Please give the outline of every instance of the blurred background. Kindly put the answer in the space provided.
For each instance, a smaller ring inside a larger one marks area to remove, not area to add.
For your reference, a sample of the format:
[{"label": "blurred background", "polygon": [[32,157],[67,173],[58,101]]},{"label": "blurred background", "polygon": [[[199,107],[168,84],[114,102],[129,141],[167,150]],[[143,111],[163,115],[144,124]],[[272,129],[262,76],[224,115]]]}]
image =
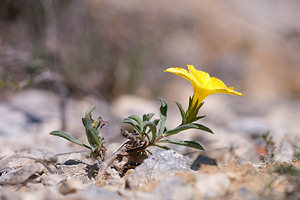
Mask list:
[{"label": "blurred background", "polygon": [[207,116],[203,123],[215,130],[215,135],[209,135],[189,132],[180,136],[195,139],[209,149],[220,148],[237,149],[233,156],[246,160],[256,159],[258,146],[262,145],[257,138],[269,130],[277,143],[278,159],[290,159],[299,144],[300,82],[300,2],[296,0],[283,1],[275,0],[255,0],[244,2],[236,0],[221,1],[167,0],[160,1],[116,0],[2,0],[0,4],[0,131],[1,157],[17,149],[30,147],[34,144],[60,152],[75,148],[60,139],[47,135],[53,129],[64,129],[83,140],[84,136],[80,118],[91,103],[97,105],[96,113],[101,115],[110,124],[102,130],[108,141],[117,143],[123,140],[119,133],[120,119],[132,114],[142,114],[146,112],[157,112],[159,107],[158,97],[166,99],[169,105],[169,126],[175,126],[179,120],[179,114],[173,102],[178,101],[185,105],[192,92],[191,84],[184,80],[162,71],[168,67],[183,67],[187,64],[195,65],[197,69],[205,71],[222,80],[229,86],[234,86],[237,91],[244,93],[243,97],[216,94],[208,97],[202,111]]}]

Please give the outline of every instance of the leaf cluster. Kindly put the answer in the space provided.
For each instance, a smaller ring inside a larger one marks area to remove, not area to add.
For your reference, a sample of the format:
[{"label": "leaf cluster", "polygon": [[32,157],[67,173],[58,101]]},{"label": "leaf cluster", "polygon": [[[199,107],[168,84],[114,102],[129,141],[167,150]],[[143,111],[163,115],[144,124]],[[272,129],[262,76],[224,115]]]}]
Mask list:
[{"label": "leaf cluster", "polygon": [[[138,135],[135,137],[145,144],[144,147],[146,148],[149,146],[156,146],[165,149],[169,149],[169,147],[160,144],[165,143],[180,145],[198,149],[203,150],[205,149],[198,143],[194,141],[175,141],[164,139],[169,136],[174,135],[186,130],[191,129],[196,129],[211,133],[213,133],[209,128],[201,124],[196,123],[194,122],[204,117],[205,116],[196,116],[201,106],[192,111],[192,115],[188,114],[190,111],[185,112],[182,107],[180,103],[176,102],[177,105],[181,114],[182,119],[182,123],[178,126],[172,129],[167,129],[165,125],[167,118],[167,105],[165,101],[161,99],[160,114],[160,118],[152,120],[154,113],[144,114],[142,118],[136,115],[132,115],[122,120],[122,122],[131,126],[134,130],[134,134]],[[190,103],[191,105],[191,98]]]},{"label": "leaf cluster", "polygon": [[79,145],[88,149],[91,151],[91,155],[95,157],[100,156],[102,151],[105,149],[104,144],[105,142],[103,137],[100,137],[99,132],[100,134],[100,129],[107,123],[103,121],[101,116],[98,117],[97,120],[92,119],[92,114],[91,114],[95,108],[95,106],[91,106],[93,107],[89,107],[85,113],[85,117],[83,119],[82,117],[82,122],[85,128],[86,134],[87,140],[88,138],[89,145],[83,143],[83,142],[79,141],[70,135],[64,132],[60,131],[53,131],[49,134],[51,135],[58,136],[63,138],[75,144]]}]

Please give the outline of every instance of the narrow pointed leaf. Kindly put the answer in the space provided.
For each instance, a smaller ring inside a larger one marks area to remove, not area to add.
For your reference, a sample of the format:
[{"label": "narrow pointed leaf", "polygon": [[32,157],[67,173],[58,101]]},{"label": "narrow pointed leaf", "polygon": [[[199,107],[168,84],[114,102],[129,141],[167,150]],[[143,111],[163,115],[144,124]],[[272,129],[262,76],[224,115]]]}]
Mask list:
[{"label": "narrow pointed leaf", "polygon": [[206,150],[203,147],[203,146],[196,142],[192,141],[176,141],[166,140],[162,140],[158,142],[161,143],[169,143],[177,145],[185,146],[201,150]]},{"label": "narrow pointed leaf", "polygon": [[157,126],[160,121],[160,119],[157,119],[153,120],[153,123]]},{"label": "narrow pointed leaf", "polygon": [[161,99],[160,98],[161,103],[160,112],[160,126],[158,134],[158,136],[161,136],[163,133],[165,129],[165,124],[167,116],[167,105],[165,101]]},{"label": "narrow pointed leaf", "polygon": [[143,121],[150,121],[151,119],[155,114],[153,113],[147,113],[149,114],[144,114],[143,117]]},{"label": "narrow pointed leaf", "polygon": [[170,148],[166,146],[159,145],[155,144],[154,146],[156,146],[165,150],[169,150]]},{"label": "narrow pointed leaf", "polygon": [[156,125],[152,122],[147,121],[143,123],[144,130],[142,131],[145,132],[147,127],[149,127],[151,131],[152,135],[151,143],[152,142],[154,142],[155,141],[157,136],[156,133],[157,129],[156,131]]},{"label": "narrow pointed leaf", "polygon": [[212,133],[214,133],[209,128],[205,126],[200,124],[190,123],[188,124],[182,125],[170,130],[167,131],[161,136],[165,137],[179,133],[179,132],[184,131],[190,129],[198,129]]},{"label": "narrow pointed leaf", "polygon": [[204,102],[204,101],[200,104],[199,109],[203,106]]},{"label": "narrow pointed leaf", "polygon": [[190,123],[194,122],[205,117],[206,116],[198,116],[196,117],[191,120],[190,119]]},{"label": "narrow pointed leaf", "polygon": [[204,102],[201,102],[199,106],[197,106],[198,104],[198,99],[196,102],[194,106],[192,108],[192,99],[195,97],[191,98],[190,98],[188,110],[186,114],[186,122],[184,123],[190,123],[194,121],[193,119],[198,115],[199,109],[203,106]]},{"label": "narrow pointed leaf", "polygon": [[149,122],[155,114],[156,113],[148,113],[147,115],[148,117]]},{"label": "narrow pointed leaf", "polygon": [[85,113],[85,117],[92,118],[91,113],[95,110],[96,106],[92,106],[88,107],[88,108]]},{"label": "narrow pointed leaf", "polygon": [[185,124],[185,120],[186,114],[184,110],[183,109],[181,104],[177,102],[175,102],[179,109],[182,119],[182,124]]},{"label": "narrow pointed leaf", "polygon": [[122,123],[128,124],[134,128],[137,132],[140,132],[141,131],[139,127],[135,125],[133,121],[131,119],[127,118],[126,118],[122,120]]},{"label": "narrow pointed leaf", "polygon": [[[203,106],[204,102],[201,102],[199,106],[195,108],[195,116],[197,116],[199,111],[202,106]],[[198,104],[198,99],[196,104],[197,106]]]},{"label": "narrow pointed leaf", "polygon": [[191,107],[192,103],[193,96],[192,98],[190,95],[189,100],[189,109]]},{"label": "narrow pointed leaf", "polygon": [[197,129],[208,132],[212,134],[214,134],[212,130],[209,128],[201,124],[195,123],[191,123],[193,124],[197,126],[198,126]]},{"label": "narrow pointed leaf", "polygon": [[91,147],[90,147],[87,145],[79,141],[66,133],[61,131],[53,131],[49,133],[51,135],[58,136],[63,138],[75,144],[82,146],[91,150],[92,150]]},{"label": "narrow pointed leaf", "polygon": [[92,124],[92,123],[91,119],[86,117],[87,118],[82,118],[82,121],[86,129],[86,135],[91,146],[97,147],[101,145],[98,135],[98,134]]},{"label": "narrow pointed leaf", "polygon": [[140,129],[141,130],[142,130],[142,126],[143,128],[142,123],[143,123],[140,117],[136,115],[132,115],[128,117],[128,118],[133,120],[137,122],[138,126]]},{"label": "narrow pointed leaf", "polygon": [[148,118],[146,114],[144,114],[143,117],[143,122],[146,121],[148,121]]},{"label": "narrow pointed leaf", "polygon": [[182,125],[170,130],[166,131],[162,136],[165,137],[176,134],[182,131],[184,131],[190,129],[196,129],[198,126],[191,124],[184,124],[186,125]]}]

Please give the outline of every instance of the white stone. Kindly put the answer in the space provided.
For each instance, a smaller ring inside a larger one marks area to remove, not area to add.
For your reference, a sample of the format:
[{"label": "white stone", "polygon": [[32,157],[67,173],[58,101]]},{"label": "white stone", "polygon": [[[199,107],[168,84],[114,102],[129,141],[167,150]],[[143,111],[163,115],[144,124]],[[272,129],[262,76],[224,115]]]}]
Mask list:
[{"label": "white stone", "polygon": [[229,187],[230,187],[231,183],[230,179],[224,174],[223,173],[209,174],[201,173],[197,173],[196,176],[196,186],[197,195],[205,199],[210,198],[214,198],[221,197],[225,194]]}]

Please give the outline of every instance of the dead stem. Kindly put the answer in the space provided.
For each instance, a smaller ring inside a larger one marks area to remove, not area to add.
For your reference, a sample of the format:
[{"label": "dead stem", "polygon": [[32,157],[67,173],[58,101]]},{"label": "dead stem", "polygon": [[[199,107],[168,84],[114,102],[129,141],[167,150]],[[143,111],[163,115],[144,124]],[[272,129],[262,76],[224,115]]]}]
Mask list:
[{"label": "dead stem", "polygon": [[90,152],[86,150],[83,150],[79,151],[75,151],[63,153],[55,154],[56,156],[60,156],[74,153],[86,153]]},{"label": "dead stem", "polygon": [[136,153],[144,151],[148,146],[150,144],[146,143],[141,146],[136,147],[136,144],[132,144],[132,141],[126,141],[119,147],[117,151],[112,154],[109,158],[103,161],[99,160],[97,160],[99,164],[99,170],[98,174],[96,178],[97,180],[102,179],[105,177],[105,173],[108,168],[114,161],[121,157],[127,156],[127,157],[135,155]]},{"label": "dead stem", "polygon": [[127,141],[121,145],[116,152],[113,153],[110,157],[103,161],[97,159],[99,165],[99,169],[98,174],[96,178],[98,180],[103,178],[107,169],[119,156],[124,154],[129,148],[130,141]]}]

